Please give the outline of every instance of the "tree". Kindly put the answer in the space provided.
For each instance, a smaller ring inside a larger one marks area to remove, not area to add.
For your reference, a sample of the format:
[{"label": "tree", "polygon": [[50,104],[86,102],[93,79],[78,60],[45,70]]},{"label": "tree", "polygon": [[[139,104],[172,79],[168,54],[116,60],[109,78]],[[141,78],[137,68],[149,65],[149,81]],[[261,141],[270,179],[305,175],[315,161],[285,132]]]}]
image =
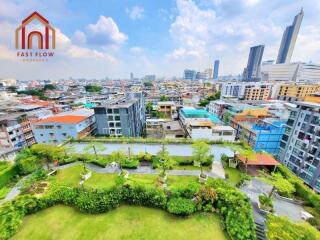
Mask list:
[{"label": "tree", "polygon": [[86,91],[89,92],[100,92],[102,89],[102,87],[97,85],[86,85],[85,88]]},{"label": "tree", "polygon": [[56,87],[52,84],[45,84],[43,88],[44,91],[49,90],[54,90],[55,88]]},{"label": "tree", "polygon": [[41,160],[32,152],[31,148],[26,148],[22,150],[17,154],[15,161],[18,167],[19,171],[19,173],[23,175],[31,173],[40,168],[41,168]]},{"label": "tree", "polygon": [[218,92],[217,92],[214,94],[209,96],[204,99],[201,100],[199,104],[199,105],[204,107],[210,103],[210,101],[214,101],[215,100],[220,99],[221,93],[219,90]]},{"label": "tree", "polygon": [[169,99],[167,96],[163,95],[161,96],[160,97],[160,101],[168,101]]},{"label": "tree", "polygon": [[153,106],[152,102],[147,102],[146,107],[147,112],[148,112],[150,115],[153,110]]},{"label": "tree", "polygon": [[166,171],[173,167],[174,163],[171,157],[170,156],[168,151],[163,142],[161,150],[157,153],[157,156],[159,160],[161,169],[162,169],[161,174],[163,176],[167,175],[166,174]]},{"label": "tree", "polygon": [[9,92],[14,93],[17,91],[17,87],[15,86],[8,86],[7,89]]},{"label": "tree", "polygon": [[65,150],[63,146],[58,146],[46,144],[36,144],[32,146],[31,149],[40,159],[45,161],[45,163],[47,166],[48,170],[50,170],[50,165],[49,165],[52,160],[56,158],[58,159],[63,157],[65,153]]},{"label": "tree", "polygon": [[90,154],[92,150],[93,150],[95,157],[96,161],[98,158],[98,152],[101,152],[106,150],[106,148],[103,144],[97,143],[91,143],[87,144],[84,148],[84,151],[85,153]]},{"label": "tree", "polygon": [[192,155],[194,159],[194,161],[196,161],[200,163],[201,172],[201,176],[203,176],[203,164],[209,160],[212,156],[211,155],[211,146],[206,143],[202,141],[199,141],[192,144],[193,151]]}]

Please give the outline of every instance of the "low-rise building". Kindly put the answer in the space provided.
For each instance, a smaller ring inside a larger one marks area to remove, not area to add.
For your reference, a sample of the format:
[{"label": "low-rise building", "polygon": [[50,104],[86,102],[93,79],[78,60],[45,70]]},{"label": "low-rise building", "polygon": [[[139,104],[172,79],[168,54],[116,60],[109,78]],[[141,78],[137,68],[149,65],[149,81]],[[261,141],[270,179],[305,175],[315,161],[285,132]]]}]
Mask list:
[{"label": "low-rise building", "polygon": [[31,146],[35,141],[31,126],[26,114],[24,113],[12,113],[8,114],[0,115],[0,144],[1,148],[7,149],[18,148],[22,148],[27,146]]},{"label": "low-rise building", "polygon": [[163,133],[163,123],[168,122],[168,120],[164,119],[146,119],[146,134],[148,138],[162,138],[164,134]]},{"label": "low-rise building", "polygon": [[187,135],[186,134],[185,130],[179,121],[170,121],[162,124],[163,132],[163,137],[166,138],[172,139],[173,138],[183,138]]},{"label": "low-rise building", "polygon": [[68,112],[49,117],[36,122],[32,123],[32,127],[37,144],[38,143],[52,143],[57,144],[61,143],[70,138],[80,138],[94,133],[96,129],[96,122],[94,114],[92,110],[80,110],[82,111]]},{"label": "low-rise building", "polygon": [[320,92],[320,84],[284,84],[280,86],[279,85],[279,89],[277,95],[276,93],[276,98],[279,100],[283,100],[291,102],[292,101],[302,100],[307,96],[311,95],[315,93]]},{"label": "low-rise building", "polygon": [[159,101],[157,107],[157,111],[163,114],[164,117],[169,118],[171,119],[172,117],[176,112],[176,106],[174,102],[170,101]]}]

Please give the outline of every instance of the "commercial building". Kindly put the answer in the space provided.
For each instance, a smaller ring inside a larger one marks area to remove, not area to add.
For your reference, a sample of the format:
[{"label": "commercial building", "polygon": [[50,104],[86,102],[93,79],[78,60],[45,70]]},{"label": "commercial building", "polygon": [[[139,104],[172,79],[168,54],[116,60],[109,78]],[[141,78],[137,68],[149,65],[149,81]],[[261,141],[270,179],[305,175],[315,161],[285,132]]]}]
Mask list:
[{"label": "commercial building", "polygon": [[270,81],[274,82],[277,81],[281,81],[297,83],[308,83],[312,84],[320,82],[320,65],[311,63],[288,63],[286,64],[278,64],[266,65],[262,66],[261,71],[262,79],[266,81]]},{"label": "commercial building", "polygon": [[283,34],[279,51],[276,63],[278,64],[285,63],[290,63],[296,41],[299,31],[304,14],[303,10],[302,8],[298,15],[296,15],[292,24],[292,25],[287,26],[286,29]]},{"label": "commercial building", "polygon": [[302,100],[307,96],[311,95],[315,93],[320,92],[320,84],[284,84],[280,86],[276,97],[278,100],[293,101]]},{"label": "commercial building", "polygon": [[0,147],[4,149],[9,149],[22,148],[28,146],[30,146],[35,143],[34,136],[31,127],[30,122],[27,117],[27,114],[23,113],[12,113],[8,114],[0,115]]},{"label": "commercial building", "polygon": [[318,192],[320,192],[320,103],[314,102],[300,101],[296,103],[296,107],[292,108],[280,146],[280,151],[278,155],[278,159],[307,184]]},{"label": "commercial building", "polygon": [[184,72],[184,77],[182,78],[190,80],[195,80],[196,78],[197,72],[195,70],[185,69]]},{"label": "commercial building", "polygon": [[259,45],[250,48],[249,58],[248,59],[247,66],[244,71],[243,76],[243,81],[257,81],[261,79],[260,73],[261,67],[261,63],[264,50],[264,45]]},{"label": "commercial building", "polygon": [[214,62],[213,79],[218,79],[219,75],[219,69],[220,61],[219,60],[215,60]]},{"label": "commercial building", "polygon": [[69,138],[75,138],[75,139],[89,135],[94,133],[96,128],[95,122],[96,123],[94,114],[92,110],[78,110],[80,111],[67,112],[49,117],[36,122],[32,123],[32,129],[37,143],[51,143],[58,144],[63,142]]},{"label": "commercial building", "polygon": [[109,101],[101,105],[94,108],[97,124],[97,133],[100,135],[118,136],[137,137],[142,135],[144,131],[145,127],[145,102],[143,94],[140,92],[135,93],[130,93],[126,94],[126,96]]}]

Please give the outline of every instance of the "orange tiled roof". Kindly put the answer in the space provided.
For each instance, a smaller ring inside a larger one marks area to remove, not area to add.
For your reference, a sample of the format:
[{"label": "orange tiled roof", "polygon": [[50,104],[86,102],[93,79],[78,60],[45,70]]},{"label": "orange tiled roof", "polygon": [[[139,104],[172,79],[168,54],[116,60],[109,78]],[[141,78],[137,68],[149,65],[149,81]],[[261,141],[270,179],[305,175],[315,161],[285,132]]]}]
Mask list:
[{"label": "orange tiled roof", "polygon": [[71,115],[68,115],[64,116],[53,116],[39,121],[34,124],[51,123],[55,123],[72,124],[76,124],[86,119],[88,117],[86,116],[79,116]]},{"label": "orange tiled roof", "polygon": [[241,162],[246,163],[247,160],[247,165],[249,165],[274,166],[279,165],[279,163],[270,155],[263,153],[258,153],[250,155],[246,160],[246,157],[240,154],[236,156]]}]

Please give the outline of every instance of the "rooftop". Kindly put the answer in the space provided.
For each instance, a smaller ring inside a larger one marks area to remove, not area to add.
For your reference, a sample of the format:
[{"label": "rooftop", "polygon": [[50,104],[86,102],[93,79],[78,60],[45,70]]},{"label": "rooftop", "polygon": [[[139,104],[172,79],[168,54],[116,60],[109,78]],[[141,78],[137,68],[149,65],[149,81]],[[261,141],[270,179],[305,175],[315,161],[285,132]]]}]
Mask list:
[{"label": "rooftop", "polygon": [[243,155],[239,154],[237,156],[238,159],[242,162],[248,165],[257,166],[275,166],[280,164],[270,155],[265,153],[254,153],[247,157]]},{"label": "rooftop", "polygon": [[53,116],[39,121],[33,124],[53,123],[72,124],[77,124],[87,119],[87,116],[80,116],[70,115],[67,115],[63,116]]},{"label": "rooftop", "polygon": [[189,118],[206,118],[210,120],[212,122],[216,124],[222,123],[221,122],[217,115],[210,114],[205,110],[204,109],[188,108],[183,108],[182,110],[181,108],[181,113],[182,113],[184,117]]}]

